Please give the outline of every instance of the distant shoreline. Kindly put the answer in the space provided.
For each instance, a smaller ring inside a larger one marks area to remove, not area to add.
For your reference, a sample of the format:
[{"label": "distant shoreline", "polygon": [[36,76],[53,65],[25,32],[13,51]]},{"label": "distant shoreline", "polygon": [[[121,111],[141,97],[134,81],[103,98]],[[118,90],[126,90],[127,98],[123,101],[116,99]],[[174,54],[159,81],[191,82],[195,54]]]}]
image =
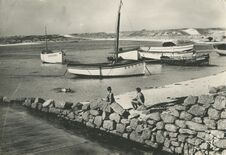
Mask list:
[{"label": "distant shoreline", "polygon": [[9,46],[15,46],[28,45],[41,44],[41,42],[33,42],[29,43],[20,43],[6,44],[0,44],[0,47]]}]

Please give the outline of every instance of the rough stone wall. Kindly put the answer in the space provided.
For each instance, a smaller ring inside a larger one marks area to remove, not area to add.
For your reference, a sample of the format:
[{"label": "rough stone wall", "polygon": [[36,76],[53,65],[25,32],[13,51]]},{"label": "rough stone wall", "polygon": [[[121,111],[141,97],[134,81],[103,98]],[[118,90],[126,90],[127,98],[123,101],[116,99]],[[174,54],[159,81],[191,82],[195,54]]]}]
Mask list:
[{"label": "rough stone wall", "polygon": [[61,119],[82,123],[91,128],[96,128],[109,133],[117,135],[129,140],[137,142],[149,147],[161,149],[168,152],[176,154],[193,155],[226,155],[226,87],[221,86],[216,88],[210,88],[210,94],[198,96],[189,96],[174,103],[167,103],[161,104],[136,111],[132,110],[126,110],[116,103],[109,104],[100,100],[95,100],[88,104],[74,103],[66,102],[56,103],[53,99],[46,100],[39,98],[25,98],[10,100],[6,97],[0,97],[0,104],[19,104],[31,109],[42,112],[52,114]]}]

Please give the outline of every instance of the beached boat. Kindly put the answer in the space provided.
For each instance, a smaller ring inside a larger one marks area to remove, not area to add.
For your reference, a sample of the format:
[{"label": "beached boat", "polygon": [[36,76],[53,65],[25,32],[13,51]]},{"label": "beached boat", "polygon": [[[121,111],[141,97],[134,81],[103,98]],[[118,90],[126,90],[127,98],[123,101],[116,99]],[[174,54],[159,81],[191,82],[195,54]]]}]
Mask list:
[{"label": "beached boat", "polygon": [[216,53],[217,53],[221,56],[226,56],[226,44],[217,44],[219,45],[214,45],[215,50],[216,48]]},{"label": "beached boat", "polygon": [[171,56],[171,57],[163,55],[162,57],[161,55],[161,62],[165,64],[173,65],[184,66],[193,66],[208,65],[209,63],[209,54],[194,54],[191,56],[185,56],[187,57],[183,56],[182,57],[180,56]]},{"label": "beached boat", "polygon": [[[146,66],[145,62],[133,60],[137,55],[136,54],[132,55],[126,54],[128,52],[130,53],[131,50],[125,51],[125,55],[121,53],[124,53],[120,50],[119,45],[119,37],[120,19],[122,3],[122,0],[120,2],[118,14],[117,30],[116,49],[114,53],[114,57],[112,58],[111,63],[107,63],[89,64],[74,64],[70,63],[67,65],[68,69],[68,72],[79,76],[98,77],[102,78],[103,77],[116,77],[129,76],[133,76],[144,75],[145,73]],[[120,61],[121,57],[123,57],[126,55],[131,57],[131,59],[130,60],[126,60]]]},{"label": "beached boat", "polygon": [[42,51],[40,54],[41,61],[44,63],[59,63],[61,64],[65,62],[65,52],[61,50],[59,51],[53,51],[49,49],[48,48],[47,35],[46,26],[45,29],[45,37],[46,35],[45,42],[45,49],[43,50]]},{"label": "beached boat", "polygon": [[186,45],[184,46],[172,46],[164,47],[166,46],[158,47],[140,47],[139,51],[140,57],[144,58],[142,59],[147,59],[160,60],[162,55],[170,57],[173,56],[178,56],[180,57],[186,55],[193,55],[194,45]]}]

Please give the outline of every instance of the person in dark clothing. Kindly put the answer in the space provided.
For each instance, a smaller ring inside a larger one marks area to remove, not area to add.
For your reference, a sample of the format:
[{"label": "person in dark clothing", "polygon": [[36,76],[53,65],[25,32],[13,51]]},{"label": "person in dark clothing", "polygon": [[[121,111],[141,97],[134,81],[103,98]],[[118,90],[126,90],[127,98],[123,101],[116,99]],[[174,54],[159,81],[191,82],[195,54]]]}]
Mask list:
[{"label": "person in dark clothing", "polygon": [[110,86],[108,88],[107,86],[108,95],[107,93],[106,101],[110,103],[110,104],[114,102],[115,102],[114,95],[112,92],[112,90]]},{"label": "person in dark clothing", "polygon": [[137,94],[136,98],[133,99],[131,103],[134,109],[136,109],[140,106],[144,106],[145,99],[143,93],[141,92],[141,88],[137,87],[139,88],[136,88]]}]

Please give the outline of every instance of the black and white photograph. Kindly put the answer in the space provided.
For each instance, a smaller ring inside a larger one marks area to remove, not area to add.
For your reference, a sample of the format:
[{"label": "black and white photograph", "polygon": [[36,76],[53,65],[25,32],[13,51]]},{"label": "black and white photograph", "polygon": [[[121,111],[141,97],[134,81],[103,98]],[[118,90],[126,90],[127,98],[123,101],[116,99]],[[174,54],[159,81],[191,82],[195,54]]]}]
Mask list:
[{"label": "black and white photograph", "polygon": [[0,0],[0,155],[226,155],[226,0]]}]

